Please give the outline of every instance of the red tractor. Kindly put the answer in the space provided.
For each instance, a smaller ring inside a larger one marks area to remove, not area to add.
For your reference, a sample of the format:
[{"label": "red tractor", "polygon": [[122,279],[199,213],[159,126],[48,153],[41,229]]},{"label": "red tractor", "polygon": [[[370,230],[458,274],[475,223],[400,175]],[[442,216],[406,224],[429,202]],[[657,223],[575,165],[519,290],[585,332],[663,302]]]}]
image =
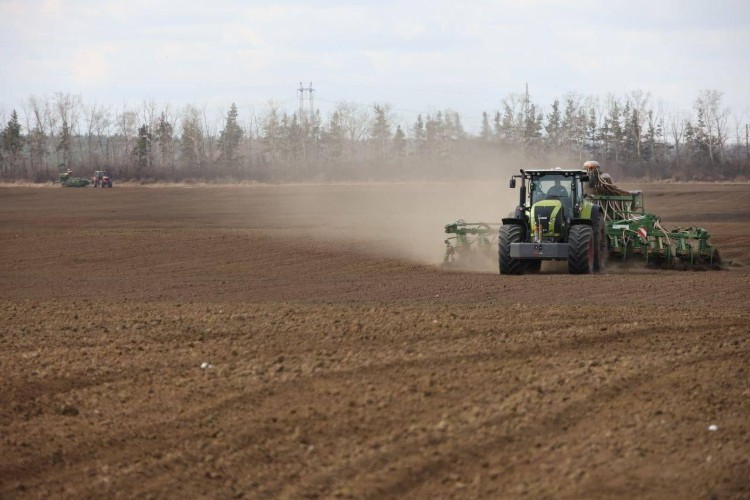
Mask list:
[{"label": "red tractor", "polygon": [[93,187],[97,187],[101,186],[102,188],[107,187],[112,188],[112,179],[106,171],[95,171],[94,178],[93,176],[92,183]]}]

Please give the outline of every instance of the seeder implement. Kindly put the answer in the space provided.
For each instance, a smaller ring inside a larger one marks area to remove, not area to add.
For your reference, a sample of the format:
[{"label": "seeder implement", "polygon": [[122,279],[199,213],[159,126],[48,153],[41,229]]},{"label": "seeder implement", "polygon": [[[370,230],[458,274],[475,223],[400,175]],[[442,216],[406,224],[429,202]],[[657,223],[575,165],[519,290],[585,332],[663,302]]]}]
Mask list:
[{"label": "seeder implement", "polygon": [[596,162],[588,162],[583,166],[589,171],[589,187],[592,192],[591,198],[603,208],[610,259],[619,258],[621,262],[638,259],[648,264],[660,267],[690,269],[721,268],[722,262],[717,249],[709,243],[710,233],[702,227],[675,228],[667,231],[662,225],[659,217],[644,210],[643,196],[640,191],[626,191],[615,186],[606,174],[602,174]]},{"label": "seeder implement", "polygon": [[446,248],[443,265],[447,267],[460,267],[468,264],[478,257],[493,257],[496,248],[498,229],[501,224],[480,222],[474,223],[468,223],[461,218],[455,222],[445,226],[445,233],[454,235],[445,239]]},{"label": "seeder implement", "polygon": [[659,218],[652,214],[646,213],[629,219],[613,221],[607,224],[607,234],[609,241],[610,259],[618,258],[623,262],[637,258],[651,265],[669,268],[720,268],[722,263],[718,250],[709,243],[710,233],[702,227],[691,227],[684,229],[678,227],[668,231],[661,226]]},{"label": "seeder implement", "polygon": [[65,172],[60,172],[58,180],[62,187],[84,187],[89,185],[90,183],[89,179],[73,177],[72,174],[72,170],[69,169]]}]

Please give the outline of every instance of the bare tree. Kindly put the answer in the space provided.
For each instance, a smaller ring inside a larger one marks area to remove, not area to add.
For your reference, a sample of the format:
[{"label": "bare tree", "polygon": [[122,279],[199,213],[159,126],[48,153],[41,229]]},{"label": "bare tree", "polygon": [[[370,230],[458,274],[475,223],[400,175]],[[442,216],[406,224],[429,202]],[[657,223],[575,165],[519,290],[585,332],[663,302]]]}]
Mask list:
[{"label": "bare tree", "polygon": [[88,106],[84,106],[84,121],[86,134],[85,134],[87,154],[87,164],[89,168],[97,169],[103,166],[110,161],[108,144],[111,133],[110,127],[112,123],[111,114],[111,109],[107,106],[105,106],[95,103]]},{"label": "bare tree", "polygon": [[137,142],[138,118],[137,113],[129,108],[127,103],[123,103],[122,108],[115,114],[116,142],[112,145],[114,161],[126,176],[132,175],[131,169],[133,145]]},{"label": "bare tree", "polygon": [[201,113],[203,125],[205,159],[206,161],[208,170],[215,176],[214,168],[214,161],[216,157],[215,151],[216,147],[217,133],[219,126],[218,118],[209,119],[207,111],[207,106],[204,104],[201,109]]},{"label": "bare tree", "polygon": [[636,154],[639,161],[643,158],[642,138],[644,127],[648,119],[648,106],[651,96],[650,92],[645,92],[641,90],[634,90],[629,93],[627,99],[631,106],[631,115],[632,119],[629,124],[631,136],[635,142]]},{"label": "bare tree", "polygon": [[668,122],[668,126],[671,139],[674,149],[675,160],[674,163],[675,167],[679,169],[682,165],[682,150],[685,140],[686,129],[687,125],[690,121],[690,117],[689,113],[675,110],[669,113]]},{"label": "bare tree", "polygon": [[40,180],[49,178],[47,139],[50,132],[47,128],[49,121],[47,117],[50,108],[47,101],[42,102],[40,99],[32,95],[28,100],[28,107],[24,106],[24,111],[26,115],[27,130],[29,135],[28,145],[29,149],[29,160],[32,174],[35,180]]},{"label": "bare tree", "polygon": [[[68,167],[72,166],[73,158],[73,144],[74,140],[80,137],[78,127],[82,104],[82,97],[59,92],[55,94],[55,109],[60,122],[60,128],[58,132],[59,140],[56,148],[59,154],[58,160],[63,163]],[[80,140],[77,140],[79,152],[81,151],[81,145]]]},{"label": "bare tree", "polygon": [[703,133],[699,135],[699,139],[707,148],[711,164],[722,161],[722,156],[723,148],[726,138],[726,127],[728,116],[728,110],[721,107],[723,93],[717,90],[702,90],[695,102],[694,106],[699,117],[699,126]]},{"label": "bare tree", "polygon": [[168,173],[172,180],[175,176],[175,126],[177,118],[171,109],[169,105],[165,105],[161,112],[157,121],[154,127],[154,142],[158,151],[158,168],[160,176]]},{"label": "bare tree", "polygon": [[187,168],[190,176],[201,175],[202,168],[205,164],[205,155],[202,116],[201,111],[193,105],[187,105],[184,111],[181,122],[181,139],[180,155],[183,166]]},{"label": "bare tree", "polygon": [[376,157],[382,160],[390,149],[391,131],[392,120],[391,111],[391,106],[387,104],[373,104],[373,116],[369,126],[369,137],[375,148]]},{"label": "bare tree", "polygon": [[525,94],[511,93],[503,98],[501,102],[502,112],[502,117],[499,129],[500,135],[500,139],[505,145],[518,143],[522,139],[525,126],[525,121],[526,109],[528,104]]},{"label": "bare tree", "polygon": [[350,143],[355,143],[361,141],[364,137],[367,130],[370,119],[367,110],[353,103],[343,102],[336,105],[336,111],[339,115],[342,127],[345,132]]}]

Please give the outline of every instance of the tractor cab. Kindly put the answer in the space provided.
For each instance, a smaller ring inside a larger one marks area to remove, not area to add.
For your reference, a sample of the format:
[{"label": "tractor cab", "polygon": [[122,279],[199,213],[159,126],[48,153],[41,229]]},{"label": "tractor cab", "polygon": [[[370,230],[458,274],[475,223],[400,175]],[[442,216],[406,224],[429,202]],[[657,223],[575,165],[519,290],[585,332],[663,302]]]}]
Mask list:
[{"label": "tractor cab", "polygon": [[567,226],[573,215],[574,201],[574,195],[580,192],[580,187],[575,185],[576,180],[572,175],[550,174],[532,175],[530,185],[530,197],[532,225],[538,225],[542,234],[552,237],[558,237],[562,234],[563,226]]},{"label": "tractor cab", "polygon": [[510,188],[514,188],[516,184],[516,179],[520,179],[523,184],[520,191],[519,205],[516,210],[516,217],[528,221],[530,233],[538,239],[543,238],[551,241],[562,237],[570,225],[571,220],[580,218],[584,203],[584,192],[583,185],[588,179],[586,172],[581,170],[565,170],[558,168],[554,169],[521,170],[521,175],[512,176]]},{"label": "tractor cab", "polygon": [[573,177],[560,174],[553,174],[551,175],[538,175],[532,176],[531,188],[530,192],[532,205],[540,201],[550,200],[555,199],[563,201],[572,207],[572,194],[577,190],[573,184],[575,181]]}]

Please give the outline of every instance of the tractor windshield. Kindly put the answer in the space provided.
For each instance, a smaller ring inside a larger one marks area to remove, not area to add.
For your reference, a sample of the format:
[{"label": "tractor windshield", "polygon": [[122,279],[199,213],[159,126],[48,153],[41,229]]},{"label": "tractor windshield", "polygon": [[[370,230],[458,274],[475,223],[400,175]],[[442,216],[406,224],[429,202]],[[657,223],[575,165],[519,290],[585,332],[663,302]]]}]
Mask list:
[{"label": "tractor windshield", "polygon": [[540,201],[551,199],[561,200],[565,206],[569,201],[572,205],[572,187],[573,177],[561,175],[545,175],[545,176],[533,178],[531,190],[531,201],[532,205]]}]

